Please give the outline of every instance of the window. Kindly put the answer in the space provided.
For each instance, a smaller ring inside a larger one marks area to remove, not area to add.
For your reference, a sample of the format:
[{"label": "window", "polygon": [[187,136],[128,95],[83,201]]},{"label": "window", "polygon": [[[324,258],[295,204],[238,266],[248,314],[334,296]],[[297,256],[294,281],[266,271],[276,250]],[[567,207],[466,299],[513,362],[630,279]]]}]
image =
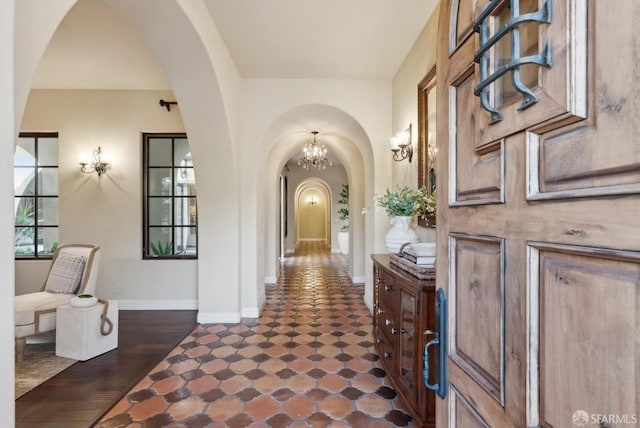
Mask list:
[{"label": "window", "polygon": [[15,222],[15,242],[14,246],[16,258],[51,258],[58,245],[58,133],[20,133],[14,159],[14,186],[15,200],[14,204]]},{"label": "window", "polygon": [[145,134],[143,136],[144,206],[143,213],[144,219],[143,258],[165,259],[186,258],[197,258],[197,224],[196,189],[193,165],[188,141],[185,134]]}]

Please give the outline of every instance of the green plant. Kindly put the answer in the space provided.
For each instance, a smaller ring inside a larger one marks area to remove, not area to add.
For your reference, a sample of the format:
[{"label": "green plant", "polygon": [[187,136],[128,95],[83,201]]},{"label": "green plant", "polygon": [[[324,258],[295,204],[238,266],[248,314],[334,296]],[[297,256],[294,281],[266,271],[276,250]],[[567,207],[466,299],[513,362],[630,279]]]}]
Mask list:
[{"label": "green plant", "polygon": [[349,230],[349,225],[348,221],[349,217],[348,203],[349,199],[349,188],[348,184],[343,184],[338,203],[345,206],[338,209],[338,219],[341,221],[346,221],[346,224],[342,224],[340,231],[345,232]]},{"label": "green plant", "polygon": [[164,255],[168,255],[172,254],[173,248],[173,244],[172,240],[167,241],[164,245],[160,239],[157,243],[157,245],[150,241],[149,244],[152,251],[152,254],[157,256]]},{"label": "green plant", "polygon": [[54,241],[48,253],[51,254],[55,253],[59,244],[57,241]]},{"label": "green plant", "polygon": [[[35,212],[33,203],[28,200],[22,200],[18,206],[15,217],[15,226],[33,226],[34,224]],[[34,227],[16,227],[16,232],[14,242],[16,247],[25,242],[30,242],[34,235],[35,229]],[[32,250],[30,254],[34,253]]]},{"label": "green plant", "polygon": [[385,195],[374,197],[377,206],[384,209],[389,217],[404,216],[411,216],[418,215],[422,217],[435,213],[435,194],[429,194],[424,185],[418,189],[411,189],[406,186],[394,192],[386,188]]},{"label": "green plant", "polygon": [[15,251],[15,255],[20,256],[33,255],[34,253],[33,245],[29,247],[25,248],[16,248]]},{"label": "green plant", "polygon": [[34,225],[34,214],[35,216],[34,206],[32,202],[23,200],[19,205],[16,213],[15,220],[15,224],[19,226],[26,225]]}]

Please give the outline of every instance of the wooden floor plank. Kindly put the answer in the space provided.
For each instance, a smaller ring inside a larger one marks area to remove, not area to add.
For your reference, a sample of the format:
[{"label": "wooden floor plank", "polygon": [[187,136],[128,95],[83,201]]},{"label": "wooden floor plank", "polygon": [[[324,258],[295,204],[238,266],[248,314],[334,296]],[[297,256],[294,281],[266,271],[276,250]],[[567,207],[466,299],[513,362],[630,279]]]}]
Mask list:
[{"label": "wooden floor plank", "polygon": [[69,428],[92,426],[112,406],[196,327],[196,311],[179,310],[173,311],[143,311],[121,310],[119,314],[119,327],[118,348],[114,350],[84,362],[78,362],[15,401],[16,427],[61,427]]}]

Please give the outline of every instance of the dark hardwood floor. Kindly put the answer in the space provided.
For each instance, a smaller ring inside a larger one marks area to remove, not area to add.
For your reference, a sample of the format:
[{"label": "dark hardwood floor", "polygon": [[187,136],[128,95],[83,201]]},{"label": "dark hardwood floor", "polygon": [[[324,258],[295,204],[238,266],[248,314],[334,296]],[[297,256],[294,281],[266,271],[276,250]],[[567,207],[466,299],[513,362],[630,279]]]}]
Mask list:
[{"label": "dark hardwood floor", "polygon": [[162,360],[164,356],[186,337],[196,326],[196,311],[142,311],[120,310],[119,315],[119,327],[118,348],[84,362],[78,362],[67,369],[21,397],[15,401],[16,427],[90,427],[145,375]]}]

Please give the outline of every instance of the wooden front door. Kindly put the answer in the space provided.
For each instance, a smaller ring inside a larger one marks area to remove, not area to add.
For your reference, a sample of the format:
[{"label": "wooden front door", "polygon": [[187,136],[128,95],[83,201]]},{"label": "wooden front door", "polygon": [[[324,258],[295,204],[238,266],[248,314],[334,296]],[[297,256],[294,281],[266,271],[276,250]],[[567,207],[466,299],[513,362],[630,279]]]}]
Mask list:
[{"label": "wooden front door", "polygon": [[438,427],[508,427],[637,426],[640,422],[640,142],[638,137],[640,88],[640,2],[636,0],[442,0],[439,26],[437,94],[438,98],[437,129],[438,140],[437,287],[446,290],[448,305],[446,398],[437,400]]}]

